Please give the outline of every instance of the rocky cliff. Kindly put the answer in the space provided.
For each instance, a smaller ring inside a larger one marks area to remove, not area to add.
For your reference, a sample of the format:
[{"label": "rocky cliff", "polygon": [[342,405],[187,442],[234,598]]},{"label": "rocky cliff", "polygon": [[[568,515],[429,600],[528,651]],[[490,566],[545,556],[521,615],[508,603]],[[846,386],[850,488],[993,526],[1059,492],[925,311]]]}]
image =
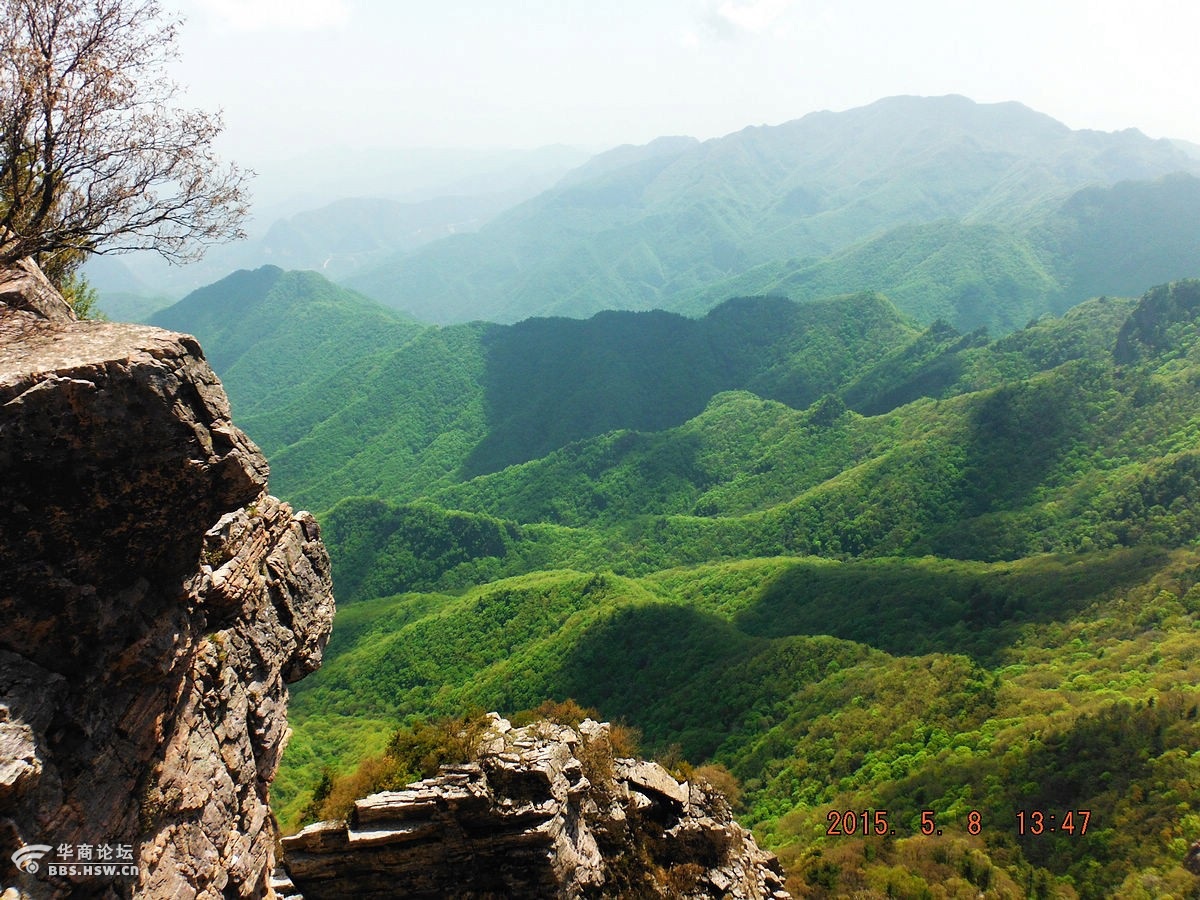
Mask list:
[{"label": "rocky cliff", "polygon": [[543,721],[520,729],[492,713],[472,761],[443,767],[439,776],[359,800],[348,822],[319,822],[284,840],[285,864],[296,890],[307,900],[350,897],[475,898],[675,897],[680,898],[787,898],[781,868],[773,855],[758,848],[752,836],[735,822],[724,798],[700,779],[682,784],[656,763],[614,757],[606,724],[586,720],[576,729]]},{"label": "rocky cliff", "polygon": [[314,520],[266,494],[267,464],[260,452],[231,422],[227,397],[193,338],[148,327],[78,321],[36,269],[28,265],[0,274],[0,623],[0,896],[170,898],[267,896],[277,834],[267,803],[268,790],[286,739],[286,685],[318,667],[334,612],[328,560]]}]

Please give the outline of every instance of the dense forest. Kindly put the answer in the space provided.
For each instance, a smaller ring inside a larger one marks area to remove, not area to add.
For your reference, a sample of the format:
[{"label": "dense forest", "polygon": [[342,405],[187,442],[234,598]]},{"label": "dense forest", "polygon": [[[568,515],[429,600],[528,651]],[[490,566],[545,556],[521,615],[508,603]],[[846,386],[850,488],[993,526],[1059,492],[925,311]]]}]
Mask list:
[{"label": "dense forest", "polygon": [[[938,321],[921,328],[873,293],[801,305],[782,298],[732,299],[698,320],[665,313],[606,313],[591,319],[427,328],[365,305],[370,329],[393,346],[346,361],[312,382],[280,370],[295,399],[251,434],[273,450],[287,493],[317,507],[334,561],[340,612],[325,667],[294,690],[294,737],[273,794],[282,822],[295,828],[343,778],[361,781],[403,728],[474,709],[517,712],[569,697],[640,733],[642,749],[680,766],[719,765],[736,779],[740,815],[785,860],[797,896],[833,896],[858,889],[916,897],[930,890],[1036,896],[1153,896],[1195,888],[1181,861],[1200,831],[1195,632],[1200,625],[1200,445],[1200,282],[1175,282],[1133,299],[1097,298],[994,340]],[[309,303],[357,310],[365,301],[308,277],[271,271],[238,274],[227,284],[297,306],[296,323]],[[212,341],[239,404],[238,348]],[[263,346],[287,346],[287,327],[255,332]],[[289,454],[322,452],[306,471],[288,469]],[[1056,817],[1055,832],[1034,833],[1033,813]],[[882,809],[890,834],[862,833]],[[348,490],[370,461],[377,481]],[[943,834],[920,834],[927,813]]]},{"label": "dense forest", "polygon": [[[1015,104],[981,107],[959,98],[894,100],[702,143],[674,138],[604,154],[473,234],[430,244],[355,283],[389,307],[310,272],[240,271],[157,314],[155,323],[197,334],[229,391],[236,419],[270,456],[272,492],[316,512],[333,559],[339,613],[324,667],[293,689],[292,740],[271,797],[286,830],[343,809],[352,795],[426,774],[453,754],[454,730],[488,709],[514,717],[591,711],[620,725],[621,739],[687,777],[698,770],[727,791],[741,818],[784,861],[796,897],[1200,897],[1200,879],[1182,865],[1200,824],[1200,282],[1200,178],[1176,146],[1137,135],[1075,132]],[[396,311],[403,290],[440,309],[433,326]],[[897,144],[888,164],[858,135],[870,133]]]}]

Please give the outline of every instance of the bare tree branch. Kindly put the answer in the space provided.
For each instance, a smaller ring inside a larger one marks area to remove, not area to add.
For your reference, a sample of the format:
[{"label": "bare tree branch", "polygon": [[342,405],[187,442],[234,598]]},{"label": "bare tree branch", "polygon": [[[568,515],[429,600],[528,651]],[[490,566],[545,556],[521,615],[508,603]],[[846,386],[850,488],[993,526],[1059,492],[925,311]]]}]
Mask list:
[{"label": "bare tree branch", "polygon": [[163,21],[158,0],[0,0],[0,264],[26,257],[82,259],[87,253],[150,248],[173,262],[197,259],[209,245],[244,236],[240,224],[247,210],[246,171],[217,161],[211,146],[223,128],[219,114],[176,108],[177,86],[164,75],[165,64],[176,55],[177,21]]}]

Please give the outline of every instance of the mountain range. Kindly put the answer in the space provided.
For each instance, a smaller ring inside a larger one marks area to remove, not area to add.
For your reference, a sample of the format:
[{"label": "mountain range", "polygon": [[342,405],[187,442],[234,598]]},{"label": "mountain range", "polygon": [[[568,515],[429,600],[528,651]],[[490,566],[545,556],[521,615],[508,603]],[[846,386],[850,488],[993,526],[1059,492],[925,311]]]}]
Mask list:
[{"label": "mountain range", "polygon": [[[1177,282],[1130,299],[1098,298],[994,340],[938,322],[921,329],[878,294],[859,294],[802,304],[780,298],[731,299],[697,320],[668,313],[606,312],[588,320],[546,319],[511,325],[421,326],[309,274],[268,269],[236,275],[176,308],[174,326],[202,325],[254,436],[270,452],[278,491],[319,509],[341,607],[326,666],[294,693],[294,740],[274,792],[278,814],[295,823],[322,773],[349,773],[405,722],[478,706],[512,712],[570,696],[638,729],[652,752],[725,765],[743,785],[742,814],[787,862],[794,887],[813,881],[840,891],[888,872],[924,884],[946,884],[938,858],[972,871],[974,886],[1017,884],[1026,894],[1112,896],[1132,876],[1183,885],[1182,846],[1156,810],[1169,801],[1179,821],[1200,823],[1188,800],[1200,777],[1181,762],[1194,753],[1195,663],[1188,649],[1200,595],[1199,535],[1200,282]],[[954,829],[943,847],[830,839],[824,809],[887,807],[914,838],[926,808]],[[1004,841],[1016,809],[1089,809],[1094,834]],[[305,359],[315,377],[282,370],[256,407],[254,357]],[[364,320],[380,340],[358,356],[336,335]],[[985,816],[988,850],[971,843],[970,811]]]},{"label": "mountain range", "polygon": [[[504,293],[510,314],[538,287],[537,272],[560,272],[544,289],[561,315],[429,324],[334,283],[313,272],[240,271],[160,312],[155,323],[197,334],[226,385],[239,423],[270,457],[274,492],[317,513],[332,559],[339,611],[325,666],[293,692],[293,739],[272,792],[275,814],[294,829],[332,793],[369,786],[391,748],[418,744],[426,721],[478,708],[514,714],[571,699],[628,728],[682,779],[698,764],[723,771],[741,818],[785,863],[793,896],[1191,896],[1199,882],[1184,862],[1200,832],[1200,667],[1194,647],[1200,607],[1200,287],[1197,175],[1183,147],[1137,135],[1075,132],[1017,105],[899,98],[846,114],[824,114],[707,143],[675,137],[602,155],[473,235],[439,241],[402,258],[427,275],[431,310],[454,261],[462,298]],[[645,293],[646,304],[673,297],[677,310],[590,308],[627,295],[611,265],[633,239],[678,266],[677,291]],[[558,250],[590,241],[597,283],[563,269]],[[714,221],[740,235],[719,278],[708,235]],[[820,163],[830,172],[823,188],[780,205]],[[887,836],[847,827],[882,810],[893,828]],[[775,141],[789,129],[804,136],[786,154]]]},{"label": "mountain range", "polygon": [[[1133,130],[1113,134],[1073,130],[1017,103],[980,104],[952,95],[940,98],[895,97],[843,113],[814,113],[784,125],[754,127],[717,139],[662,138],[645,146],[617,148],[572,171],[553,188],[503,213],[473,235],[458,236],[401,254],[346,283],[423,321],[449,323],[478,319],[510,323],[532,316],[564,315],[583,318],[605,309],[664,309],[698,313],[736,293],[754,292],[854,248],[855,255],[914,256],[905,272],[877,271],[877,278],[838,288],[915,294],[920,261],[937,266],[937,248],[947,241],[983,249],[1002,271],[962,269],[949,284],[936,284],[936,302],[960,328],[985,322],[1011,330],[1034,307],[1052,305],[1060,312],[1096,292],[1094,284],[1078,285],[1071,270],[1071,239],[1084,233],[1115,204],[1155,204],[1161,198],[1069,198],[1084,188],[1106,188],[1125,181],[1147,181],[1178,172],[1200,175],[1200,161],[1169,140],[1154,141]],[[774,277],[751,276],[752,291],[732,290],[724,282],[765,266]],[[1114,260],[1118,281],[1143,274]],[[1187,227],[1195,233],[1194,205],[1188,205]],[[1196,266],[1196,246],[1188,244],[1187,265]],[[1158,281],[1193,273],[1187,270],[1159,274]],[[844,255],[825,265],[852,267]],[[879,238],[887,247],[858,246]],[[942,225],[931,234],[915,226]],[[1100,292],[1128,290],[1116,283]]]},{"label": "mountain range", "polygon": [[[343,472],[342,500],[320,515],[342,606],[325,669],[295,691],[295,739],[275,791],[281,817],[294,822],[322,771],[349,772],[403,723],[477,707],[514,712],[567,696],[637,728],[653,753],[724,765],[742,782],[742,813],[787,862],[794,887],[812,878],[842,892],[887,870],[916,884],[945,884],[938,858],[969,868],[976,888],[1011,884],[1038,896],[1113,896],[1131,876],[1182,885],[1185,826],[1164,832],[1162,804],[1171,803],[1176,821],[1200,823],[1192,798],[1197,671],[1191,650],[1200,594],[1199,409],[1194,388],[1200,377],[1200,282],[1180,282],[1132,299],[1097,299],[994,341],[941,324],[915,329],[883,298],[866,294],[802,306],[772,299],[731,301],[699,321],[666,317],[661,324],[709,329],[708,335],[784,334],[772,346],[791,367],[765,362],[749,376],[764,393],[812,388],[792,405],[741,389],[717,390],[694,416],[570,440],[534,459],[471,477],[466,428],[439,433],[423,451],[379,440],[372,484]],[[638,395],[661,378],[639,380],[619,354],[558,375],[535,397],[515,370],[509,404],[594,429],[572,392],[586,380],[612,385],[612,409],[634,414]],[[826,811],[885,807],[915,839],[925,808],[954,830],[942,848],[828,837]],[[1017,809],[1090,810],[1093,833],[1011,840]],[[488,407],[483,395],[460,397],[469,373],[450,368],[454,389],[429,397],[417,425]],[[460,364],[451,335],[512,339],[521,326],[458,326],[425,332],[445,339],[443,363]],[[549,346],[562,339],[554,327],[599,328],[648,315],[629,312],[538,323]],[[376,489],[391,455],[421,465],[421,480]],[[363,407],[356,418],[371,429],[347,434],[348,418],[313,430],[343,433],[347,446],[386,431]],[[296,494],[318,499],[328,487],[322,467]],[[988,845],[971,843],[970,811],[983,815]],[[404,366],[379,364],[398,392]],[[414,399],[396,400],[395,410],[418,412]],[[869,360],[857,357],[876,342],[885,349]]]},{"label": "mountain range", "polygon": [[253,181],[253,206],[245,240],[211,248],[200,261],[182,266],[170,265],[152,252],[89,259],[84,268],[105,312],[116,319],[133,314],[140,321],[191,291],[208,284],[237,269],[276,265],[292,269],[314,269],[332,277],[349,275],[399,251],[408,251],[447,235],[472,231],[505,209],[550,187],[564,174],[589,158],[589,153],[562,145],[526,150],[467,150],[346,148],[269,164]]}]

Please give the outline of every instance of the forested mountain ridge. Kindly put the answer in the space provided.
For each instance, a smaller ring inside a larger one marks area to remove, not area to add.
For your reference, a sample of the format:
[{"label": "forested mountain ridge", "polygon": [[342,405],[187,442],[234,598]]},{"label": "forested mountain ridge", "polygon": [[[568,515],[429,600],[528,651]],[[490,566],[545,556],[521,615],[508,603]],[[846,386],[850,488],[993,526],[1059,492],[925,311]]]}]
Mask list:
[{"label": "forested mountain ridge", "polygon": [[254,421],[261,412],[273,419],[273,410],[297,392],[303,392],[369,351],[401,344],[422,329],[417,323],[364,297],[332,283],[315,272],[287,272],[273,265],[252,271],[240,270],[213,284],[193,292],[175,304],[154,314],[150,323],[166,328],[191,333],[201,340],[210,361],[223,380],[240,421]]},{"label": "forested mountain ridge", "polygon": [[[326,515],[331,545],[347,565],[341,570],[343,602],[404,591],[451,587],[550,566],[599,567],[630,575],[720,559],[802,554],[847,558],[928,554],[965,559],[1006,560],[1046,551],[1070,552],[1146,544],[1181,546],[1200,534],[1200,507],[1189,493],[1199,458],[1191,444],[1199,407],[1186,376],[1162,374],[1158,355],[1129,366],[1130,348],[1163,339],[1177,347],[1193,325],[1187,305],[1200,297],[1196,282],[1151,291],[1140,301],[1096,300],[991,344],[935,326],[801,410],[741,391],[717,393],[698,416],[662,431],[621,430],[567,444],[540,459],[426,491],[424,505],[396,505],[402,498],[342,501]],[[886,397],[880,414],[860,415],[847,402],[876,403]]]},{"label": "forested mountain ridge", "polygon": [[952,221],[902,225],[824,259],[773,261],[709,286],[680,303],[680,311],[700,312],[727,296],[776,293],[802,302],[846,290],[883,291],[901,310],[924,323],[940,317],[967,331],[984,325],[996,334],[1008,332],[1046,312],[1059,314],[1087,297],[1103,294],[1134,295],[1150,284],[1200,273],[1200,179],[1182,172],[1149,181],[1128,181],[1109,187],[1088,187],[1043,208],[1019,224]]},{"label": "forested mountain ridge", "polygon": [[[607,312],[588,320],[532,320],[512,326],[482,324],[419,328],[356,298],[336,297],[338,316],[362,313],[363,355],[351,354],[334,318],[322,376],[271,386],[251,365],[265,353],[269,368],[299,355],[275,350],[314,330],[299,305],[284,317],[280,336],[256,328],[256,347],[227,346],[218,327],[208,335],[233,395],[258,398],[244,421],[271,458],[276,488],[302,505],[328,510],[345,497],[374,495],[396,504],[424,498],[442,507],[540,527],[627,529],[656,515],[652,539],[606,538],[609,567],[633,573],[708,559],[812,552],[842,556],[925,553],[983,559],[1009,559],[1035,552],[1121,545],[1165,522],[1145,498],[1167,493],[1190,469],[1187,425],[1196,405],[1185,379],[1155,375],[1137,355],[1188,345],[1195,282],[1150,291],[1140,302],[1101,298],[990,343],[982,333],[961,334],[943,322],[919,331],[880,296],[860,295],[804,305],[773,297],[730,300],[697,321],[668,313]],[[298,301],[279,284],[337,290],[313,273],[292,276],[266,269],[237,275],[229,286],[276,300],[276,315]],[[557,544],[573,566],[595,551],[594,537],[569,531],[538,535],[538,559]],[[1192,515],[1187,506],[1166,530],[1183,534]],[[501,570],[527,571],[525,546]],[[216,309],[214,322],[239,333],[229,310]],[[258,308],[251,302],[241,315],[257,322]],[[389,582],[385,594],[419,585]]]},{"label": "forested mountain ridge", "polygon": [[[890,350],[843,372],[803,409],[740,391],[716,393],[697,417],[661,430],[620,430],[568,444],[541,458],[437,489],[416,502],[348,498],[321,517],[343,603],[324,670],[295,692],[296,735],[275,793],[282,817],[294,822],[324,766],[345,773],[365,753],[380,751],[397,723],[479,707],[513,712],[568,695],[639,728],[652,752],[726,765],[742,783],[741,812],[785,861],[797,897],[921,895],[936,888],[987,896],[1099,897],[1193,890],[1196,878],[1179,864],[1200,829],[1195,630],[1199,621],[1200,405],[1200,282],[1180,282],[1129,300],[1101,298],[993,341],[937,323],[924,331],[900,327]],[[829,833],[831,810],[882,810],[893,834]],[[879,298],[857,297],[814,306],[834,321],[834,307],[889,309]],[[778,300],[742,300],[713,312],[733,318],[748,309],[786,311]],[[1030,833],[1033,810],[1057,816],[1054,835]],[[925,810],[945,835],[920,836]],[[880,413],[855,413],[855,404],[877,403]]]},{"label": "forested mountain ridge", "polygon": [[275,488],[313,509],[331,506],[342,497],[372,492],[407,500],[467,477],[542,456],[565,444],[621,428],[655,430],[678,425],[702,411],[714,393],[742,388],[794,405],[806,405],[918,336],[919,330],[879,296],[867,294],[800,306],[783,298],[732,299],[698,320],[663,312],[605,312],[589,320],[535,319],[509,326],[475,323],[442,328],[422,325],[314,274],[265,267],[236,273],[157,314],[154,323],[195,334],[203,341],[245,427],[270,457]]},{"label": "forested mountain ridge", "polygon": [[[684,139],[662,139],[642,148],[618,148],[573,172],[554,188],[501,215],[477,233],[440,241],[413,254],[401,255],[350,282],[368,294],[428,321],[451,322],[479,318],[510,323],[530,316],[565,315],[582,318],[606,308],[700,310],[695,297],[708,286],[764,264],[824,257],[898,226],[950,221],[997,227],[1006,233],[1085,186],[1155,178],[1174,172],[1200,173],[1200,162],[1169,141],[1152,141],[1134,130],[1111,134],[1074,130],[1016,103],[978,105],[962,97],[896,97],[842,113],[815,113],[780,126],[751,128],[702,143]],[[966,319],[934,312],[968,329],[987,320],[1010,330],[1026,319],[988,317],[987,308],[966,295]],[[998,291],[1020,315],[1038,302],[1038,285],[1014,274],[1021,291]],[[1079,294],[1075,284],[1065,284],[1055,312],[1098,292],[1117,293],[1117,285]],[[831,293],[864,289],[891,292],[892,284],[836,287]],[[708,307],[736,293],[763,293],[757,288],[708,296]],[[1158,273],[1158,281],[1197,273],[1175,270]]]},{"label": "forested mountain ridge", "polygon": [[[413,330],[406,322],[389,326],[397,337],[388,344],[387,330],[373,323],[388,310],[374,310],[365,323],[373,332],[357,355],[334,323],[327,337],[344,355],[328,354],[322,359],[321,374],[268,398],[260,375],[247,365],[224,370],[234,402],[251,395],[261,398],[241,420],[270,457],[275,488],[302,505],[324,509],[343,497],[370,492],[407,500],[469,477],[540,457],[568,443],[622,428],[657,430],[680,424],[702,411],[714,393],[742,388],[801,407],[814,401],[921,333],[882,297],[863,295],[801,306],[779,297],[732,299],[698,321],[667,312],[605,312],[585,321],[566,319],[531,320],[510,326],[480,323]],[[210,336],[218,358],[225,353],[217,333]]]}]

